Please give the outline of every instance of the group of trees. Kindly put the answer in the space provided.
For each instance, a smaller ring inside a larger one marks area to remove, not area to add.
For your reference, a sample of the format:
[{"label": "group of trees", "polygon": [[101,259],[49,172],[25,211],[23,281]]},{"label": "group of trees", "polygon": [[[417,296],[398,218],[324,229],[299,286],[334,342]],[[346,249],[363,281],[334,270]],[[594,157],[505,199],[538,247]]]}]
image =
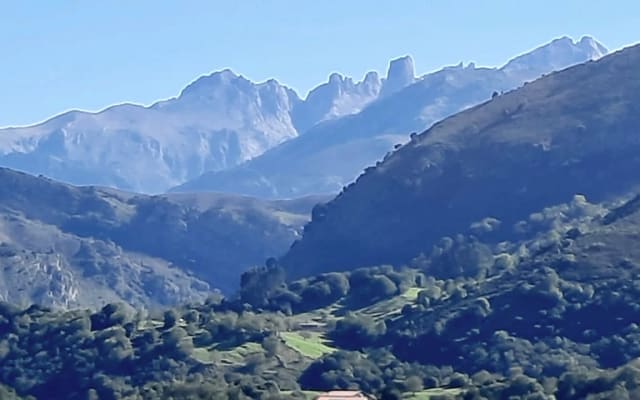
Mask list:
[{"label": "group of trees", "polygon": [[[210,367],[193,357],[194,348],[207,349],[213,342],[225,349],[252,341],[259,344],[273,338],[273,333],[286,329],[284,317],[271,313],[259,314],[249,311],[215,311],[218,303],[187,306],[169,310],[154,318],[132,313],[123,305],[111,304],[96,312],[82,311],[59,312],[36,306],[23,310],[0,302],[0,384],[0,398],[7,399],[31,396],[38,399],[158,399],[162,398],[195,399],[235,398],[240,399],[260,398],[269,395],[269,379],[244,370],[245,364],[222,368],[218,365]],[[297,390],[296,377],[288,378],[282,373],[278,383]],[[266,356],[275,358],[278,352],[277,348]]]},{"label": "group of trees", "polygon": [[350,308],[360,308],[399,294],[405,291],[408,287],[420,286],[425,279],[424,274],[415,269],[407,268],[398,270],[390,266],[363,268],[348,272],[332,272],[287,283],[285,271],[272,260],[264,267],[249,270],[242,275],[240,293],[238,302],[266,310],[279,311],[289,314],[298,313],[328,306],[339,301],[344,301]]},{"label": "group of trees", "polygon": [[384,393],[391,398],[391,393],[416,392],[425,389],[443,386],[452,387],[465,387],[469,381],[469,377],[463,374],[457,373],[450,367],[438,368],[399,361],[390,351],[383,349],[372,349],[366,353],[356,351],[346,351],[342,350],[326,356],[312,363],[304,372],[300,378],[301,386],[309,388],[317,388],[321,390],[342,389],[358,389],[366,392],[379,394]]},{"label": "group of trees", "polygon": [[[399,399],[402,393],[445,387],[441,395],[470,399],[582,399],[635,398],[640,396],[640,330],[636,317],[640,311],[640,264],[631,256],[623,258],[624,246],[610,250],[604,242],[616,225],[634,213],[638,200],[609,213],[577,197],[571,204],[549,208],[535,214],[517,228],[535,233],[524,242],[489,245],[472,236],[445,237],[429,254],[417,257],[408,269],[382,266],[319,275],[290,282],[275,259],[243,275],[238,296],[226,299],[212,297],[205,302],[180,306],[149,316],[112,303],[95,312],[80,310],[60,312],[37,306],[21,309],[0,302],[0,398],[95,399],[223,399],[263,399],[302,398],[299,390],[359,389],[385,399]],[[308,316],[332,315],[313,327],[336,350],[315,360],[286,342],[284,332],[301,329]],[[481,233],[500,225],[495,221],[486,219],[472,228]],[[381,303],[401,305],[387,313],[372,313]]]},{"label": "group of trees", "polygon": [[[281,285],[256,306],[244,302],[243,298],[186,305],[152,317],[132,313],[122,305],[110,304],[96,312],[81,311],[57,312],[36,305],[24,310],[0,303],[0,377],[2,398],[98,399],[141,398],[209,399],[224,398],[294,398],[297,389],[326,390],[340,388],[357,388],[386,399],[400,398],[400,393],[432,388],[461,389],[460,396],[470,399],[516,398],[543,399],[554,395],[572,399],[584,398],[586,393],[598,393],[596,398],[632,398],[639,393],[640,368],[632,359],[640,355],[640,330],[634,321],[640,306],[640,286],[630,281],[605,280],[585,282],[575,281],[551,268],[535,267],[516,279],[511,273],[488,281],[472,277],[438,280],[416,271],[382,267],[325,275]],[[285,289],[297,300],[288,312],[294,313],[337,302],[347,312],[326,331],[337,351],[311,363],[286,366],[292,359],[279,333],[295,328],[297,323],[277,306]],[[421,285],[418,297],[392,318],[375,319],[359,311],[376,293],[375,301],[392,297],[415,285]],[[240,365],[224,367],[219,358],[212,358],[213,366],[194,359],[195,349],[232,349],[254,342],[260,350],[246,355]],[[309,294],[319,287],[325,288],[328,297]]]}]

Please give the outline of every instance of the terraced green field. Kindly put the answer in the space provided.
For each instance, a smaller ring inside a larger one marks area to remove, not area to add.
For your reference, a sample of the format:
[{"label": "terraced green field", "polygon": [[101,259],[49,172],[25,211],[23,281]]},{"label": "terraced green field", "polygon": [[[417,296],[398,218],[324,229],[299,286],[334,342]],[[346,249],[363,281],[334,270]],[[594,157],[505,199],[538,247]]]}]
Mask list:
[{"label": "terraced green field", "polygon": [[194,348],[192,355],[193,358],[204,364],[211,364],[218,362],[229,365],[242,365],[245,359],[248,355],[263,352],[261,345],[257,343],[249,342],[230,350],[223,350],[225,351],[216,350],[214,346],[206,348],[204,347]]},{"label": "terraced green field", "polygon": [[394,297],[386,300],[381,301],[369,306],[356,311],[369,316],[377,320],[380,320],[393,317],[400,314],[403,307],[408,304],[413,304],[417,298],[419,293],[422,288],[412,287],[400,295]]},{"label": "terraced green field", "polygon": [[[291,316],[289,320],[289,331],[283,331],[278,334],[286,348],[282,350],[277,360],[272,361],[270,368],[298,368],[337,350],[325,336],[332,324],[341,319],[347,311],[352,311],[366,315],[378,320],[399,315],[403,307],[408,304],[413,304],[421,288],[410,288],[402,294],[396,296],[359,309],[353,309],[339,302],[324,308]],[[233,348],[219,348],[220,344],[215,344],[194,348],[191,357],[204,365],[222,365],[230,367],[243,366],[248,356],[259,354],[266,354],[260,343],[248,342],[240,346]],[[420,400],[443,393],[431,390],[418,393],[413,398]],[[149,320],[144,328],[149,329],[156,328],[163,325],[163,320]],[[191,335],[182,340],[191,341],[201,331],[194,331]],[[186,327],[185,321],[177,320],[176,326]],[[307,396],[312,399],[317,393],[308,391]]]},{"label": "terraced green field", "polygon": [[[295,394],[302,394],[306,400],[311,400],[315,399],[318,394],[322,393],[323,392],[315,391],[298,391],[300,392],[295,392]],[[290,391],[284,391],[280,393],[284,394],[282,395],[289,396],[294,395],[294,392]]]},{"label": "terraced green field", "polygon": [[415,301],[418,297],[419,292],[425,289],[417,287],[412,287],[402,294],[401,296],[410,301]]},{"label": "terraced green field", "polygon": [[408,400],[429,400],[436,396],[445,396],[443,395],[452,396],[457,396],[462,393],[462,389],[452,388],[438,388],[434,389],[429,389],[418,392],[411,394],[406,395],[404,398]]}]

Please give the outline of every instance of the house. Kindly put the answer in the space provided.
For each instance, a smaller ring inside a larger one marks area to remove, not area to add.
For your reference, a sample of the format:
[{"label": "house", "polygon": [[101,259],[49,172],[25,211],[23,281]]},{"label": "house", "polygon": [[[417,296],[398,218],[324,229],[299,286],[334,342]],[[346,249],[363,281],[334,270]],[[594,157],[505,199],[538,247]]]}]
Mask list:
[{"label": "house", "polygon": [[356,400],[360,399],[365,400],[375,400],[375,398],[360,391],[331,391],[326,393],[318,395],[314,400]]}]

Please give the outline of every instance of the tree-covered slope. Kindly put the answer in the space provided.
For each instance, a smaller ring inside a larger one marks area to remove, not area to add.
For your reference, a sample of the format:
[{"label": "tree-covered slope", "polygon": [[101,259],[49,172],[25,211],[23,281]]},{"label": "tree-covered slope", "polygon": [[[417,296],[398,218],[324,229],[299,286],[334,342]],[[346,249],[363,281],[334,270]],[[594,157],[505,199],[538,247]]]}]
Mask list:
[{"label": "tree-covered slope", "polygon": [[581,195],[569,202],[537,211],[516,224],[529,233],[524,240],[491,246],[474,237],[460,235],[442,240],[430,253],[416,256],[409,269],[380,266],[315,276],[287,283],[282,269],[275,264],[243,274],[240,297],[187,304],[155,314],[133,313],[113,303],[96,312],[78,310],[62,312],[36,307],[21,309],[0,303],[0,381],[6,393],[50,399],[154,399],[171,397],[177,399],[264,399],[305,398],[321,391],[350,388],[376,394],[382,399],[438,398],[443,399],[583,399],[636,398],[640,393],[640,336],[637,321],[640,267],[640,254],[635,245],[640,234],[640,201],[637,196],[610,204],[591,204]]},{"label": "tree-covered slope", "polygon": [[312,220],[305,228],[303,236],[281,260],[292,276],[303,276],[331,270],[341,270],[374,264],[407,262],[413,255],[431,247],[440,237],[467,230],[474,223],[489,217],[500,221],[493,233],[495,240],[513,237],[512,223],[537,210],[565,201],[577,192],[597,201],[622,193],[640,182],[636,172],[640,166],[638,127],[640,123],[640,47],[635,46],[594,61],[551,74],[514,91],[498,96],[483,104],[441,121],[400,148],[382,162],[370,168],[331,202],[314,209]]}]

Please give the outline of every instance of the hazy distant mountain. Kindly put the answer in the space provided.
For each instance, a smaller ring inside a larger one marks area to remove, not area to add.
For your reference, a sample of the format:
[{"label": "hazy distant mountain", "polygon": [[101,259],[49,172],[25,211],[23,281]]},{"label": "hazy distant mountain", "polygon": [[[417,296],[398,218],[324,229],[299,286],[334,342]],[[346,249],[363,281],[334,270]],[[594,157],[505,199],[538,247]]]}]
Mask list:
[{"label": "hazy distant mountain", "polygon": [[303,224],[308,221],[311,208],[320,198],[267,202],[244,197],[215,194],[175,195],[153,197],[93,187],[75,187],[0,167],[0,300],[21,304],[34,303],[59,307],[98,307],[108,302],[121,301],[137,307],[150,307],[202,300],[215,288],[231,293],[237,287],[243,269],[262,264],[267,257],[283,252],[300,233]]},{"label": "hazy distant mountain", "polygon": [[321,85],[310,91],[304,102],[300,102],[294,112],[294,122],[299,131],[304,132],[318,123],[357,113],[376,99],[392,94],[415,82],[415,72],[412,57],[406,56],[391,61],[386,79],[380,77],[376,71],[369,71],[361,82],[354,82],[352,78],[345,77],[338,73],[331,73],[328,82]]},{"label": "hazy distant mountain", "polygon": [[[336,73],[331,74],[328,81],[313,89],[304,101],[292,90],[274,80],[256,84],[228,70],[219,71],[198,79],[184,89],[177,97],[145,107],[128,104],[114,106],[97,113],[71,111],[34,126],[0,129],[0,165],[50,177],[74,184],[93,184],[149,193],[157,193],[192,180],[183,189],[222,190],[271,197],[284,197],[316,192],[335,192],[354,178],[363,168],[379,159],[396,143],[405,141],[407,132],[421,129],[446,116],[488,98],[493,91],[510,89],[547,72],[600,56],[607,51],[593,39],[585,38],[576,44],[566,37],[517,58],[501,69],[485,69],[472,66],[449,68],[416,80],[412,58],[404,57],[391,61],[386,78],[369,71],[360,83]],[[214,173],[232,168],[306,132],[310,137],[266,157],[275,161],[257,161],[219,176]]]},{"label": "hazy distant mountain", "polygon": [[[364,83],[370,82],[367,88],[380,88],[378,97],[369,100],[360,112],[316,124],[303,135],[288,141],[243,164],[221,171],[210,172],[178,187],[174,191],[201,191],[206,190],[237,193],[268,198],[291,198],[314,193],[335,193],[351,182],[368,166],[383,158],[396,144],[405,143],[411,131],[419,131],[452,114],[490,99],[493,93],[511,90],[554,70],[559,70],[575,64],[597,59],[607,53],[606,49],[592,38],[586,37],[577,42],[563,37],[515,58],[500,68],[481,68],[471,64],[448,67],[415,79],[412,58],[405,57],[392,62],[386,79],[379,85],[376,76],[368,76],[360,86],[346,85],[358,92],[374,93],[363,89]],[[347,81],[338,76],[332,76],[330,83],[319,88],[318,93],[334,87],[336,93]],[[324,115],[314,114],[312,120],[325,121]],[[315,98],[313,91],[306,103]],[[356,97],[362,103],[366,96]]]},{"label": "hazy distant mountain", "polygon": [[[307,275],[339,269],[352,269],[360,266],[390,264],[401,265],[421,252],[428,253],[441,237],[456,235],[483,221],[489,221],[490,238],[496,242],[511,239],[516,233],[513,225],[545,207],[565,202],[578,193],[595,202],[607,200],[637,188],[640,183],[639,131],[640,115],[640,46],[635,46],[603,58],[552,74],[439,122],[396,151],[375,167],[370,168],[332,201],[314,209],[312,222],[305,227],[303,238],[293,245],[282,261],[294,276]],[[443,80],[453,75],[443,72]]]},{"label": "hazy distant mountain", "polygon": [[416,80],[415,73],[415,69],[413,59],[409,56],[390,61],[387,77],[382,88],[381,96],[387,96],[397,92],[412,84]]},{"label": "hazy distant mountain", "polygon": [[33,127],[0,129],[0,164],[76,184],[98,184],[145,192],[160,192],[206,171],[227,168],[258,155],[267,149],[297,135],[290,113],[299,99],[295,93],[273,80],[260,84],[255,84],[227,69],[198,79],[183,90],[177,98],[159,102],[149,107],[126,104],[111,107],[98,113],[71,111]]},{"label": "hazy distant mountain", "polygon": [[501,70],[509,76],[516,76],[520,79],[527,80],[533,80],[548,72],[560,70],[572,65],[581,63],[587,60],[596,60],[606,55],[608,51],[604,46],[591,37],[585,36],[579,42],[574,42],[566,37],[560,38],[553,41],[548,45],[537,49],[533,51],[519,56],[508,62]]},{"label": "hazy distant mountain", "polygon": [[413,71],[400,66],[385,81],[374,72],[368,73],[361,83],[335,73],[330,76],[329,81],[312,90],[304,101],[292,90],[273,80],[257,84],[226,70],[201,77],[185,88],[178,97],[156,103],[149,107],[127,104],[114,106],[97,113],[74,111],[60,115],[36,126],[0,129],[0,165],[47,176],[73,184],[96,184],[129,190],[156,193],[197,177],[205,172],[225,169],[257,156],[278,144],[295,137],[317,123],[356,113],[380,95],[381,90],[390,93],[413,81]]},{"label": "hazy distant mountain", "polygon": [[357,112],[379,96],[382,85],[382,81],[376,72],[370,72],[365,77],[363,81],[354,83],[352,79],[336,73],[331,74],[327,83],[322,84],[310,91],[305,101],[300,103],[294,111],[294,121],[298,129],[303,132],[319,122],[332,119]]}]

